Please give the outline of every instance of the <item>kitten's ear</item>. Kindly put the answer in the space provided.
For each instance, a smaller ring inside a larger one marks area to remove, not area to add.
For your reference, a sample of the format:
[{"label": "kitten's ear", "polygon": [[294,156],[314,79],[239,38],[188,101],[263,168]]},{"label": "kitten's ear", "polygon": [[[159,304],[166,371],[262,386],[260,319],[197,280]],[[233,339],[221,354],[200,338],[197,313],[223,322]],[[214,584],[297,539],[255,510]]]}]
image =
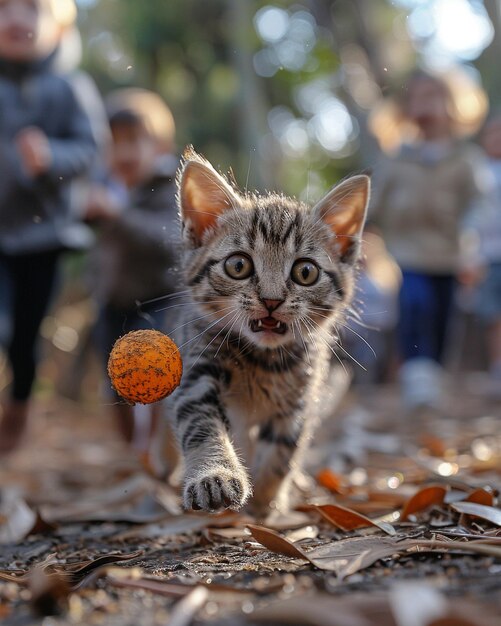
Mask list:
[{"label": "kitten's ear", "polygon": [[314,214],[331,228],[336,237],[335,241],[338,252],[344,262],[354,262],[358,254],[361,234],[364,226],[370,191],[370,178],[365,175],[356,175],[337,185],[313,208]]},{"label": "kitten's ear", "polygon": [[219,216],[238,202],[237,197],[231,187],[223,177],[215,171],[211,164],[189,148],[184,154],[184,163],[178,178],[179,199],[181,215],[184,227],[192,243],[196,246],[201,245],[205,233],[214,227]]}]

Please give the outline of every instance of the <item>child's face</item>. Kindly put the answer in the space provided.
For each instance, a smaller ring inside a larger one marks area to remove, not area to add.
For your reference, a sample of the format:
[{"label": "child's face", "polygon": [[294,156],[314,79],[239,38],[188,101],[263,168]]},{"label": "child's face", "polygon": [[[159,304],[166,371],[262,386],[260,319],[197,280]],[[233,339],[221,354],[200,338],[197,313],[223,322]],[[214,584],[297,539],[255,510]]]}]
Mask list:
[{"label": "child's face", "polygon": [[122,180],[128,188],[132,188],[147,180],[153,172],[155,161],[159,152],[157,143],[140,122],[136,123],[119,123],[113,124],[111,129],[113,141],[111,160],[112,160],[112,168],[116,176]]},{"label": "child's face", "polygon": [[408,88],[405,110],[406,116],[417,125],[425,138],[436,138],[450,135],[451,131],[451,121],[448,109],[448,105],[446,93],[440,84],[436,81],[425,78],[418,78],[411,81]]},{"label": "child's face", "polygon": [[0,57],[13,61],[30,61],[50,53],[57,45],[60,35],[60,28],[55,21],[45,0],[0,0]]}]

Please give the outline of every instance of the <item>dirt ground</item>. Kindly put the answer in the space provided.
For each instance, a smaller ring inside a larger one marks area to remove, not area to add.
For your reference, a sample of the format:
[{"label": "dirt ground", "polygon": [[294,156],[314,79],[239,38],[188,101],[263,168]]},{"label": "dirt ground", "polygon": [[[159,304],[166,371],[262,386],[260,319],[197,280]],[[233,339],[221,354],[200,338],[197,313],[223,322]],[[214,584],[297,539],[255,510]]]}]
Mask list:
[{"label": "dirt ground", "polygon": [[176,626],[190,624],[356,626],[480,626],[501,623],[501,513],[497,498],[501,485],[501,411],[498,402],[486,400],[475,377],[457,380],[451,389],[449,409],[443,414],[404,419],[394,388],[366,388],[350,395],[337,417],[326,422],[309,456],[309,470],[297,481],[302,505],[293,513],[256,521],[242,514],[187,514],[181,511],[175,489],[145,473],[137,459],[117,440],[105,406],[40,396],[24,447],[0,464],[0,622],[7,626],[81,624]]}]

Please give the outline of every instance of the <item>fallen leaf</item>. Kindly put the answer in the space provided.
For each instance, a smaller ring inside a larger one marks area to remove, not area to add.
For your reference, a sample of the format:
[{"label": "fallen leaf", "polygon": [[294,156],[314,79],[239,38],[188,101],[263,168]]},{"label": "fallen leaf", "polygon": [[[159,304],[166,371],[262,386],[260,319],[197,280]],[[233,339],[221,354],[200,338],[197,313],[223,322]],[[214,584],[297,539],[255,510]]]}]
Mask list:
[{"label": "fallen leaf", "polygon": [[247,525],[252,535],[257,541],[270,550],[294,558],[306,560],[320,569],[335,572],[339,579],[343,579],[371,565],[381,559],[408,552],[427,552],[431,551],[448,552],[454,550],[472,552],[489,555],[501,558],[501,549],[494,545],[488,545],[488,540],[470,541],[471,542],[410,539],[400,540],[396,537],[381,537],[377,536],[363,537],[354,537],[338,540],[306,551],[284,538],[274,531],[259,526]]},{"label": "fallen leaf", "polygon": [[30,581],[32,571],[41,572],[48,577],[52,576],[63,579],[68,586],[73,590],[81,587],[91,574],[110,564],[132,560],[142,555],[144,551],[137,551],[132,553],[113,553],[101,556],[95,559],[74,563],[59,563],[52,554],[42,562],[37,564],[28,571],[12,572],[0,571],[0,580],[4,580],[22,585],[27,585]]},{"label": "fallen leaf", "polygon": [[492,506],[494,502],[494,497],[492,493],[484,489],[479,488],[470,493],[464,500],[466,502],[471,502],[479,504],[488,506]]},{"label": "fallen leaf", "polygon": [[5,544],[16,543],[33,534],[39,534],[50,532],[56,528],[56,525],[46,521],[39,512],[31,507],[16,493],[13,491],[3,495],[3,500],[0,515],[0,544]]},{"label": "fallen leaf", "polygon": [[343,476],[337,474],[328,468],[325,468],[320,470],[317,474],[316,478],[318,483],[323,487],[336,494],[343,494],[347,492],[346,481]]},{"label": "fallen leaf", "polygon": [[452,509],[459,513],[474,516],[488,521],[497,526],[501,526],[501,509],[488,506],[474,502],[462,501],[464,502],[458,502],[450,505]]},{"label": "fallen leaf", "polygon": [[377,527],[388,535],[395,535],[395,530],[392,525],[386,522],[375,521],[363,515],[343,506],[330,504],[324,505],[315,505],[314,510],[318,511],[322,517],[336,527],[346,531],[371,526]]},{"label": "fallen leaf", "polygon": [[444,500],[447,491],[443,486],[427,486],[420,490],[410,498],[404,506],[401,515],[400,520],[403,521],[407,520],[410,515],[416,513],[423,511],[434,505],[442,504]]},{"label": "fallen leaf", "polygon": [[257,541],[270,550],[293,558],[297,558],[305,560],[309,560],[305,553],[291,542],[272,530],[259,526],[247,524],[247,527],[250,531],[252,535]]}]

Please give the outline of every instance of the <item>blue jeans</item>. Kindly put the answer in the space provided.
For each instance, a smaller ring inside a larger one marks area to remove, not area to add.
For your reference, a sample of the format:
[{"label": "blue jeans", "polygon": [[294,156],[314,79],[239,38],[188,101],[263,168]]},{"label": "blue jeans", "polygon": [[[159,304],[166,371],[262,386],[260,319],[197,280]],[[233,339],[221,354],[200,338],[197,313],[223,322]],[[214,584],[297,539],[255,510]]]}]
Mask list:
[{"label": "blue jeans", "polygon": [[419,357],[429,358],[439,363],[442,362],[449,321],[453,300],[455,284],[454,275],[431,275],[403,270],[403,279],[399,299],[400,313],[398,330],[399,344],[402,357],[404,361]]}]

